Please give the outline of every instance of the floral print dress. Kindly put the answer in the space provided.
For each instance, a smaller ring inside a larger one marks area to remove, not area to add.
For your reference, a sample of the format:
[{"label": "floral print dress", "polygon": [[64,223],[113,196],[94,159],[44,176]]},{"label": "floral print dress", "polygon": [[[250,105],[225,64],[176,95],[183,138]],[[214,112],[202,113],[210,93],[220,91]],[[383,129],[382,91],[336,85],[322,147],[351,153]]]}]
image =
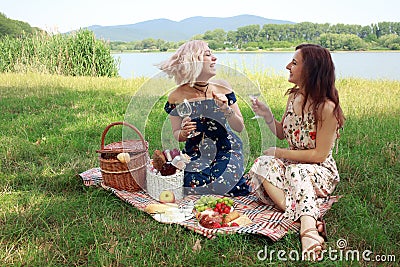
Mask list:
[{"label": "floral print dress", "polygon": [[[185,144],[184,152],[190,156],[192,160],[187,165],[184,172],[184,185],[186,194],[216,194],[233,196],[246,195],[250,192],[249,186],[243,177],[244,171],[244,159],[242,151],[243,147],[242,141],[231,129],[223,112],[219,110],[213,99],[190,101],[192,109],[191,120],[196,122],[197,131],[201,134],[187,140]],[[179,116],[175,108],[176,104],[166,102],[164,109],[171,116]],[[229,105],[235,104],[236,100],[234,91],[226,95]]]},{"label": "floral print dress", "polygon": [[[271,203],[262,185],[264,179],[276,186],[284,191],[286,198],[286,202],[285,216],[290,219],[296,221],[303,215],[309,215],[317,219],[320,217],[319,210],[319,206],[325,198],[332,193],[336,185],[339,181],[339,175],[336,164],[332,156],[332,149],[324,162],[315,164],[296,162],[285,159],[276,158],[272,156],[262,156],[256,159],[254,164],[248,173],[251,180],[251,184],[261,201],[265,203]],[[311,149],[315,148],[316,142],[316,129],[315,120],[312,112],[305,113],[303,118],[295,113],[293,107],[294,98],[288,105],[287,112],[283,122],[283,127],[285,138],[289,144],[289,148],[296,150]]]}]

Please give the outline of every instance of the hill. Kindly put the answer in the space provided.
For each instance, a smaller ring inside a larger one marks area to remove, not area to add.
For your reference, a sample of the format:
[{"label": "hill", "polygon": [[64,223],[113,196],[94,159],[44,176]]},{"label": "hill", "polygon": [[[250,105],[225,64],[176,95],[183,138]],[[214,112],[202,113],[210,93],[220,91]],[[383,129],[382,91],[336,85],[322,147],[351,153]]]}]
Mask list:
[{"label": "hill", "polygon": [[6,35],[10,36],[15,37],[19,36],[25,33],[32,33],[38,30],[40,30],[39,29],[35,27],[31,27],[28,23],[22,21],[10,19],[4,14],[0,12],[0,37]]},{"label": "hill", "polygon": [[227,32],[232,30],[236,30],[240,27],[257,24],[261,26],[265,24],[294,24],[294,22],[279,20],[274,20],[252,15],[241,15],[237,16],[223,18],[215,17],[205,17],[199,16],[188,18],[178,22],[167,19],[158,19],[150,20],[133,24],[110,26],[105,26],[95,25],[87,27],[89,30],[93,31],[98,38],[113,41],[125,41],[125,42],[142,40],[147,38],[160,39],[167,41],[171,41],[175,42],[190,39],[193,35],[201,34],[209,30],[222,29]]}]

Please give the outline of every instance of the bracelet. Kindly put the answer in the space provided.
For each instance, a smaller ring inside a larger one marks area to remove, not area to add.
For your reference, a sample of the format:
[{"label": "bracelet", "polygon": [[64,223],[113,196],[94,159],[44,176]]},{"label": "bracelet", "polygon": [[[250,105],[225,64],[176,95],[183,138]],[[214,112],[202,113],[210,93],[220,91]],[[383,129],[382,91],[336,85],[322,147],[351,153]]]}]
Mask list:
[{"label": "bracelet", "polygon": [[[225,117],[225,118],[229,119],[233,115],[235,114],[234,110],[230,107],[226,108],[228,109],[223,109],[223,111]],[[226,112],[224,112],[225,110],[229,110]]]},{"label": "bracelet", "polygon": [[275,121],[275,119],[273,115],[271,121],[266,122],[268,121],[265,122],[269,125]]}]

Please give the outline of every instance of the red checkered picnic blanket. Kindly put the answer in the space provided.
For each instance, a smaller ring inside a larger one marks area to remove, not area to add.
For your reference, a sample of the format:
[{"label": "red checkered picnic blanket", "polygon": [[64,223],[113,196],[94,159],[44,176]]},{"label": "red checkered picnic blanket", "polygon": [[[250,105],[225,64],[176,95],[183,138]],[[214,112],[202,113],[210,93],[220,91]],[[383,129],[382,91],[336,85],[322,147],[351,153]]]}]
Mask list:
[{"label": "red checkered picnic blanket", "polygon": [[[254,223],[246,226],[212,229],[208,229],[199,225],[197,219],[194,217],[185,221],[176,223],[191,230],[210,238],[214,238],[219,234],[232,234],[236,233],[243,234],[256,234],[269,237],[271,240],[276,241],[283,237],[289,230],[297,232],[299,230],[300,224],[284,217],[282,212],[276,209],[273,204],[267,205],[261,202],[255,194],[252,193],[246,196],[233,197],[235,204],[234,209],[243,214],[246,214]],[[140,210],[144,210],[147,205],[153,203],[159,203],[144,191],[134,192],[120,191],[102,184],[101,173],[100,168],[94,168],[79,174],[86,186],[91,186],[96,185],[112,192],[119,198]],[[335,195],[325,199],[320,207],[321,218],[331,207],[338,199]],[[190,201],[195,201],[201,197],[197,195],[190,195],[178,201],[178,205],[186,203]]]}]

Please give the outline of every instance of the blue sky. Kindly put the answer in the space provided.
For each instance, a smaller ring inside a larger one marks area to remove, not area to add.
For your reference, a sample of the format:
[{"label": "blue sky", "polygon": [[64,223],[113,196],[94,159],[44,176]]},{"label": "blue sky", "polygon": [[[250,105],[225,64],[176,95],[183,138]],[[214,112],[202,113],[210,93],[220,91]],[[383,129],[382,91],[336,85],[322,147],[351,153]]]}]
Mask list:
[{"label": "blue sky", "polygon": [[383,21],[400,22],[400,0],[332,0],[328,1],[308,0],[278,0],[274,1],[264,0],[204,0],[200,1],[164,0],[146,0],[142,1],[124,0],[41,0],[2,0],[0,4],[0,11],[10,18],[27,22],[32,26],[55,32],[64,32],[92,25],[100,25],[104,26],[130,24],[153,19],[165,18],[177,21],[194,16],[217,17],[227,17],[244,14],[250,14],[272,19],[286,20],[296,22],[330,23],[335,24],[340,23],[366,25]]}]

